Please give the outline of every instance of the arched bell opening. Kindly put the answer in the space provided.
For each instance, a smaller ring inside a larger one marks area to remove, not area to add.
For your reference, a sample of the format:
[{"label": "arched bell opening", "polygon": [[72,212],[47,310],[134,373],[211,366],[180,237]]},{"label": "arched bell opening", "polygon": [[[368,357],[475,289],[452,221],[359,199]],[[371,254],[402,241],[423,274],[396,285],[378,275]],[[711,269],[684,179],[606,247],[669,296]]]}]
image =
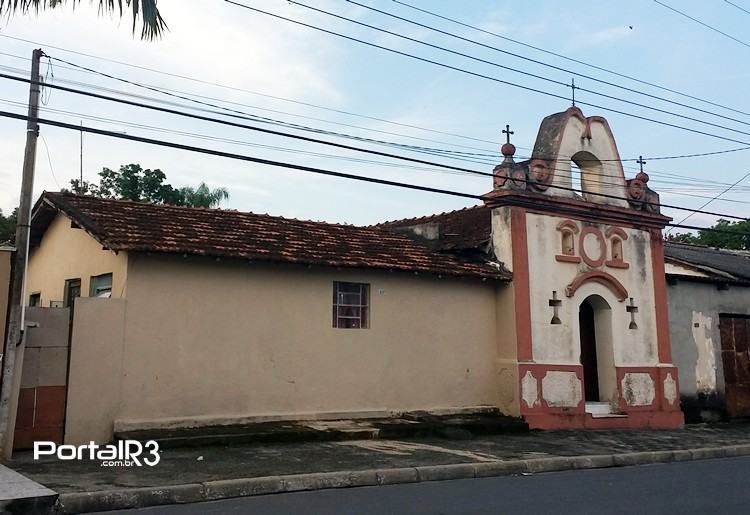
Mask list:
[{"label": "arched bell opening", "polygon": [[579,151],[572,156],[571,160],[580,171],[580,188],[581,194],[586,201],[602,201],[603,197],[597,194],[606,193],[604,186],[609,182],[604,175],[602,162],[596,156],[589,152],[585,151]]}]

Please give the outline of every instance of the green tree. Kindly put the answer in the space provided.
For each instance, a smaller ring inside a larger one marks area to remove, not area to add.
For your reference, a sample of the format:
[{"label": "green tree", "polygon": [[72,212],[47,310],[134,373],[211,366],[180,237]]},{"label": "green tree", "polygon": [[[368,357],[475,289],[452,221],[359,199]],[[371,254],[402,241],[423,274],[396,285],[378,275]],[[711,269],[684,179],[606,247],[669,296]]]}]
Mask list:
[{"label": "green tree", "polygon": [[222,200],[229,199],[229,194],[226,188],[221,187],[212,190],[203,182],[196,188],[191,187],[175,188],[166,182],[166,174],[159,169],[144,169],[138,164],[122,165],[117,171],[105,167],[99,174],[101,183],[97,184],[91,182],[74,179],[70,181],[71,191],[76,194],[96,196],[103,198],[121,199],[195,207],[218,207]]},{"label": "green tree", "polygon": [[161,203],[182,204],[179,195],[173,187],[165,182],[167,176],[159,169],[144,169],[138,164],[122,165],[117,172],[105,167],[99,174],[101,180],[97,191],[93,191],[94,195],[106,198],[116,198],[137,201],[144,201],[154,203]]},{"label": "green tree", "polygon": [[182,198],[183,205],[191,207],[200,207],[209,208],[218,207],[221,201],[229,198],[229,194],[226,188],[221,187],[211,190],[203,181],[197,188],[187,187],[180,188],[179,193]]},{"label": "green tree", "polygon": [[1,209],[0,212],[0,244],[4,244],[13,243],[15,239],[15,235],[17,219],[18,209],[17,207],[12,213],[12,214],[6,217],[3,214]]},{"label": "green tree", "polygon": [[[100,14],[118,13],[121,17],[127,9],[131,10],[133,22],[133,32],[135,32],[138,19],[142,18],[141,39],[153,40],[161,37],[163,31],[168,29],[166,24],[157,7],[157,0],[98,0]],[[41,9],[52,9],[66,4],[69,0],[0,0],[0,15],[4,14],[9,17],[13,14],[18,13],[25,15],[31,12],[37,13]],[[74,6],[81,0],[71,0]]]},{"label": "green tree", "polygon": [[750,250],[750,221],[746,220],[731,221],[724,219],[719,219],[716,224],[708,229],[718,229],[723,232],[716,232],[709,230],[699,230],[698,234],[686,233],[680,233],[670,237],[669,240],[685,243],[704,245],[713,247],[737,250]]}]

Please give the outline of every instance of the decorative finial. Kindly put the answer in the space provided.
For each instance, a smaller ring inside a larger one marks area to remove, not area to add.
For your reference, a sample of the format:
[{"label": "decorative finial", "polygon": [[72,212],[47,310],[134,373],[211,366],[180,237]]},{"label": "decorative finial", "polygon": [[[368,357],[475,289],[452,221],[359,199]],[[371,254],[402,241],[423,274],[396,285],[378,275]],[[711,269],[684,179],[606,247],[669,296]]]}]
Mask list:
[{"label": "decorative finial", "polygon": [[509,124],[506,124],[506,128],[501,132],[506,135],[506,143],[502,145],[501,149],[501,153],[502,153],[504,157],[508,158],[512,157],[515,153],[516,149],[514,145],[510,143],[510,136],[514,134],[514,131],[511,131]]},{"label": "decorative finial", "polygon": [[646,162],[641,155],[639,158],[636,162],[640,165],[640,170],[638,174],[636,175],[636,179],[643,182],[643,183],[647,183],[649,181],[649,177],[647,173],[645,173],[643,169],[643,165],[647,163]]}]

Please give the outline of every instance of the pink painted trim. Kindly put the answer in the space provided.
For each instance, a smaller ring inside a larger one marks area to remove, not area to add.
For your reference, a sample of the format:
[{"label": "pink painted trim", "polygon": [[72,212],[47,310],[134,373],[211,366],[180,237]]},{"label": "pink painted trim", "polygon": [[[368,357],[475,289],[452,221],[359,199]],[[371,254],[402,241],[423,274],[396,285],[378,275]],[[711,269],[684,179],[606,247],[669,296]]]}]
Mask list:
[{"label": "pink painted trim", "polygon": [[[605,239],[600,230],[594,227],[588,226],[581,231],[579,238],[579,252],[584,262],[589,266],[593,268],[600,268],[606,259],[607,249]],[[584,245],[584,241],[587,235],[592,234],[598,239],[600,250],[600,256],[596,259],[592,259],[587,253]]]},{"label": "pink painted trim", "polygon": [[580,263],[581,261],[581,257],[572,255],[560,254],[555,256],[556,261],[560,262],[575,263]]},{"label": "pink painted trim", "polygon": [[515,302],[515,313],[517,348],[517,360],[522,361],[529,361],[533,359],[532,342],[531,317],[530,313],[531,309],[529,271],[528,248],[526,224],[526,209],[511,206],[510,211],[513,272],[513,283]]},{"label": "pink painted trim", "polygon": [[616,296],[617,299],[621,302],[625,301],[629,296],[626,288],[614,277],[606,272],[598,271],[590,271],[578,275],[566,288],[566,296],[571,298],[581,286],[587,282],[592,281],[603,285],[610,289]]}]

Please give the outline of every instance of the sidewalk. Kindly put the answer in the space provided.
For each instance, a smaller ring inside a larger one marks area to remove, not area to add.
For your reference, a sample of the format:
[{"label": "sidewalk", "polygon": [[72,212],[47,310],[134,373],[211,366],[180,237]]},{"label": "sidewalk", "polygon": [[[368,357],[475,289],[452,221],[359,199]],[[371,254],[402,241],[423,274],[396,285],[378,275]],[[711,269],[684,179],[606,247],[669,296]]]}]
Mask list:
[{"label": "sidewalk", "polygon": [[55,460],[33,461],[31,453],[16,454],[12,465],[17,471],[58,492],[66,513],[183,502],[298,490],[470,477],[673,461],[750,454],[750,423],[716,425],[694,425],[681,430],[568,431],[486,436],[461,440],[436,439],[370,440],[195,447],[162,449],[160,462],[156,467],[104,468],[97,462],[60,462]]},{"label": "sidewalk", "polygon": [[32,514],[49,512],[57,498],[57,493],[0,464],[0,514],[8,513],[13,514],[17,513]]}]

